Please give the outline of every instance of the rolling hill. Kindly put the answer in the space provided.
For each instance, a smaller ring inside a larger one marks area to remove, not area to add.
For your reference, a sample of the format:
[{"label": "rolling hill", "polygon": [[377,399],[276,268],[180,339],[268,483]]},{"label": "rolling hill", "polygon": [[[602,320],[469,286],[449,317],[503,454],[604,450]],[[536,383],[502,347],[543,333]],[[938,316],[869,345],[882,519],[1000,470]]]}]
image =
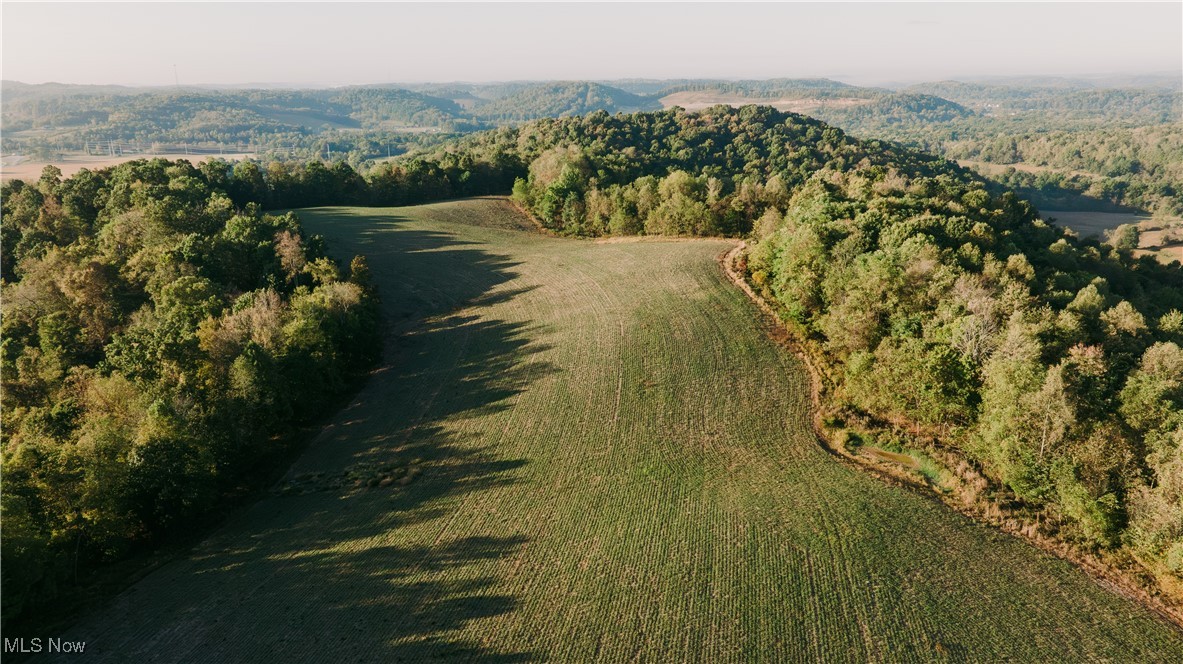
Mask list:
[{"label": "rolling hill", "polygon": [[483,104],[474,107],[473,112],[477,116],[499,122],[532,120],[537,118],[581,115],[600,110],[612,113],[655,109],[661,107],[655,100],[597,83],[587,82],[559,82],[527,86]]},{"label": "rolling hill", "polygon": [[160,568],[67,632],[97,661],[158,660],[396,661],[447,658],[488,661],[748,661],[757,657],[781,660],[878,661],[1174,661],[1183,658],[1181,634],[1138,605],[1101,587],[1070,565],[953,513],[936,502],[881,482],[836,461],[819,447],[810,427],[807,377],[800,362],[770,339],[753,306],[724,276],[715,260],[732,243],[718,240],[601,243],[544,236],[500,198],[386,209],[318,208],[298,213],[309,230],[324,234],[339,255],[366,254],[383,300],[387,354],[367,386],[325,429],[269,497],[242,513],[191,552]]}]

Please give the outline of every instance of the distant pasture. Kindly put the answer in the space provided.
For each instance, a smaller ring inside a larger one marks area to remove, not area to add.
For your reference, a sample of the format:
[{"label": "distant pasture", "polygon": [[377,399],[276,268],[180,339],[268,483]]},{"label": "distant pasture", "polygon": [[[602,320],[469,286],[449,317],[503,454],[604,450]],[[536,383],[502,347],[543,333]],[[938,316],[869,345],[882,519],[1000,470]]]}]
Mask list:
[{"label": "distant pasture", "polygon": [[48,161],[42,160],[32,160],[20,155],[5,155],[0,161],[0,180],[6,181],[17,179],[28,181],[36,181],[46,165],[55,165],[62,171],[63,177],[69,177],[84,169],[97,170],[140,159],[164,158],[169,159],[184,159],[196,164],[212,159],[218,158],[234,161],[250,158],[253,154],[243,153],[186,155],[174,153],[170,154],[148,154],[110,155],[93,156],[82,154],[65,155],[58,159]]}]

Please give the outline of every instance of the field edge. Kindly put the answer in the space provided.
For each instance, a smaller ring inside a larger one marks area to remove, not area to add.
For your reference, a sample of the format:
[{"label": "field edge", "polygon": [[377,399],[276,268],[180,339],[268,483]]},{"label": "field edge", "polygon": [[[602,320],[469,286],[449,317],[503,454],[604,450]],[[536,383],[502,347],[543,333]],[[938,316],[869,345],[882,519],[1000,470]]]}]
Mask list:
[{"label": "field edge", "polygon": [[[1114,561],[1093,555],[1066,541],[1040,534],[1033,526],[994,502],[971,496],[957,489],[958,485],[948,492],[937,491],[913,472],[909,472],[898,465],[853,453],[834,442],[824,421],[824,412],[827,400],[817,360],[797,332],[778,315],[776,306],[754,290],[735,265],[748,246],[740,240],[734,247],[720,255],[719,262],[727,278],[747,296],[776,329],[772,339],[795,354],[806,368],[810,381],[811,425],[819,446],[834,458],[891,485],[908,489],[922,496],[936,501],[964,516],[1012,536],[1042,551],[1072,564],[1083,571],[1101,587],[1139,603],[1183,634],[1183,598],[1175,597],[1157,581],[1152,571],[1135,562],[1136,569],[1130,570]],[[952,472],[959,462],[969,463],[968,459],[945,445],[938,450],[941,464]]]}]

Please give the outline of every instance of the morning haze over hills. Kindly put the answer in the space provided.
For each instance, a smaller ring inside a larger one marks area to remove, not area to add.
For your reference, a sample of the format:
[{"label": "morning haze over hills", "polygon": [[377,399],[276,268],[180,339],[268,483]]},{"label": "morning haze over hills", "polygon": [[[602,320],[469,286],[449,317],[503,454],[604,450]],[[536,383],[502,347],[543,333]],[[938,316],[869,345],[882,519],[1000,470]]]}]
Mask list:
[{"label": "morning haze over hills", "polygon": [[[79,5],[46,32],[46,8],[4,5],[4,69],[0,92],[0,462],[0,596],[6,661],[274,661],[879,661],[1183,661],[1183,73],[1177,71],[1183,9],[1172,5],[548,5]],[[204,30],[239,45],[233,52],[168,46]],[[276,49],[274,34],[307,49]],[[137,39],[98,40],[113,29]]]},{"label": "morning haze over hills", "polygon": [[[987,82],[937,81],[894,89],[856,86],[825,79],[712,80],[708,79],[409,84],[306,89],[130,88],[4,82],[4,148],[6,177],[37,175],[42,165],[53,161],[70,173],[84,165],[144,154],[251,155],[257,158],[343,158],[355,167],[425,147],[448,137],[546,117],[642,111],[679,107],[693,112],[718,104],[758,104],[814,116],[862,137],[894,140],[957,160],[1021,190],[1046,209],[1103,212],[1179,212],[1171,194],[1158,191],[1153,184],[1178,177],[1175,131],[1181,110],[1179,75],[1108,76],[995,78]],[[1089,234],[1104,230],[1095,219],[1079,217],[1079,228]],[[1072,129],[1070,138],[1054,132]],[[1133,220],[1114,216],[1109,222]]]}]

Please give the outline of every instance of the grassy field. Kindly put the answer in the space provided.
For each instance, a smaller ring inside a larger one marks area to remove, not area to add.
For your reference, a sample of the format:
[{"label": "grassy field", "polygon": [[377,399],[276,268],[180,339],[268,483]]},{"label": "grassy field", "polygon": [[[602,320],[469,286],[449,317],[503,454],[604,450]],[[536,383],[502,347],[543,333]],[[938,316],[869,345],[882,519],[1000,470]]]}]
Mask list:
[{"label": "grassy field", "polygon": [[1168,263],[1175,261],[1183,262],[1183,219],[1175,218],[1161,218],[1141,221],[1138,225],[1140,230],[1139,249],[1135,251],[1135,255],[1152,255],[1157,257],[1161,262]]},{"label": "grassy field", "polygon": [[[476,200],[397,209],[319,209],[300,212],[308,228],[325,235],[339,256],[366,253],[381,291],[388,333],[384,365],[352,403],[334,419],[290,472],[305,488],[268,497],[233,519],[188,555],[154,572],[65,634],[101,661],[392,661],[449,658],[488,661],[624,662],[629,661],[1183,661],[1183,634],[1065,563],[959,516],[927,498],[890,486],[838,463],[819,448],[809,431],[807,379],[795,358],[769,340],[752,304],[723,276],[715,258],[730,245],[717,241],[595,243],[541,236],[500,200]],[[403,468],[412,480],[358,488],[340,479],[361,468]]]},{"label": "grassy field", "polygon": [[1092,236],[1102,239],[1106,237],[1106,233],[1123,224],[1135,224],[1141,230],[1139,248],[1133,253],[1137,256],[1146,255],[1154,256],[1162,262],[1183,261],[1183,220],[1173,217],[1154,218],[1144,213],[1121,213],[1078,211],[1058,211],[1050,210],[1043,213],[1044,219],[1054,219],[1059,225],[1072,229],[1083,237]]},{"label": "grassy field", "polygon": [[1123,224],[1138,224],[1150,220],[1151,215],[1145,213],[1131,212],[1108,212],[1048,210],[1042,212],[1043,219],[1052,219],[1059,225],[1071,229],[1083,237],[1094,236],[1099,238],[1103,237],[1105,232],[1114,229]]},{"label": "grassy field", "polygon": [[196,165],[211,159],[223,159],[229,161],[245,159],[254,155],[243,153],[209,154],[189,155],[175,153],[159,154],[142,154],[111,156],[93,156],[77,153],[50,162],[38,160],[30,160],[21,156],[11,155],[0,158],[0,180],[13,180],[18,179],[28,182],[37,182],[45,165],[56,165],[62,172],[63,177],[71,177],[83,169],[96,170],[114,166],[134,160],[160,158],[176,160],[181,159],[187,160]]},{"label": "grassy field", "polygon": [[1020,162],[1011,164],[997,164],[989,162],[970,160],[958,160],[957,163],[961,166],[973,169],[984,175],[989,176],[1002,174],[1012,168],[1017,171],[1037,174],[1047,172],[1054,173],[1058,172],[1070,175],[1090,177],[1096,175],[1083,171],[1077,170],[1059,169],[1048,166]]}]

